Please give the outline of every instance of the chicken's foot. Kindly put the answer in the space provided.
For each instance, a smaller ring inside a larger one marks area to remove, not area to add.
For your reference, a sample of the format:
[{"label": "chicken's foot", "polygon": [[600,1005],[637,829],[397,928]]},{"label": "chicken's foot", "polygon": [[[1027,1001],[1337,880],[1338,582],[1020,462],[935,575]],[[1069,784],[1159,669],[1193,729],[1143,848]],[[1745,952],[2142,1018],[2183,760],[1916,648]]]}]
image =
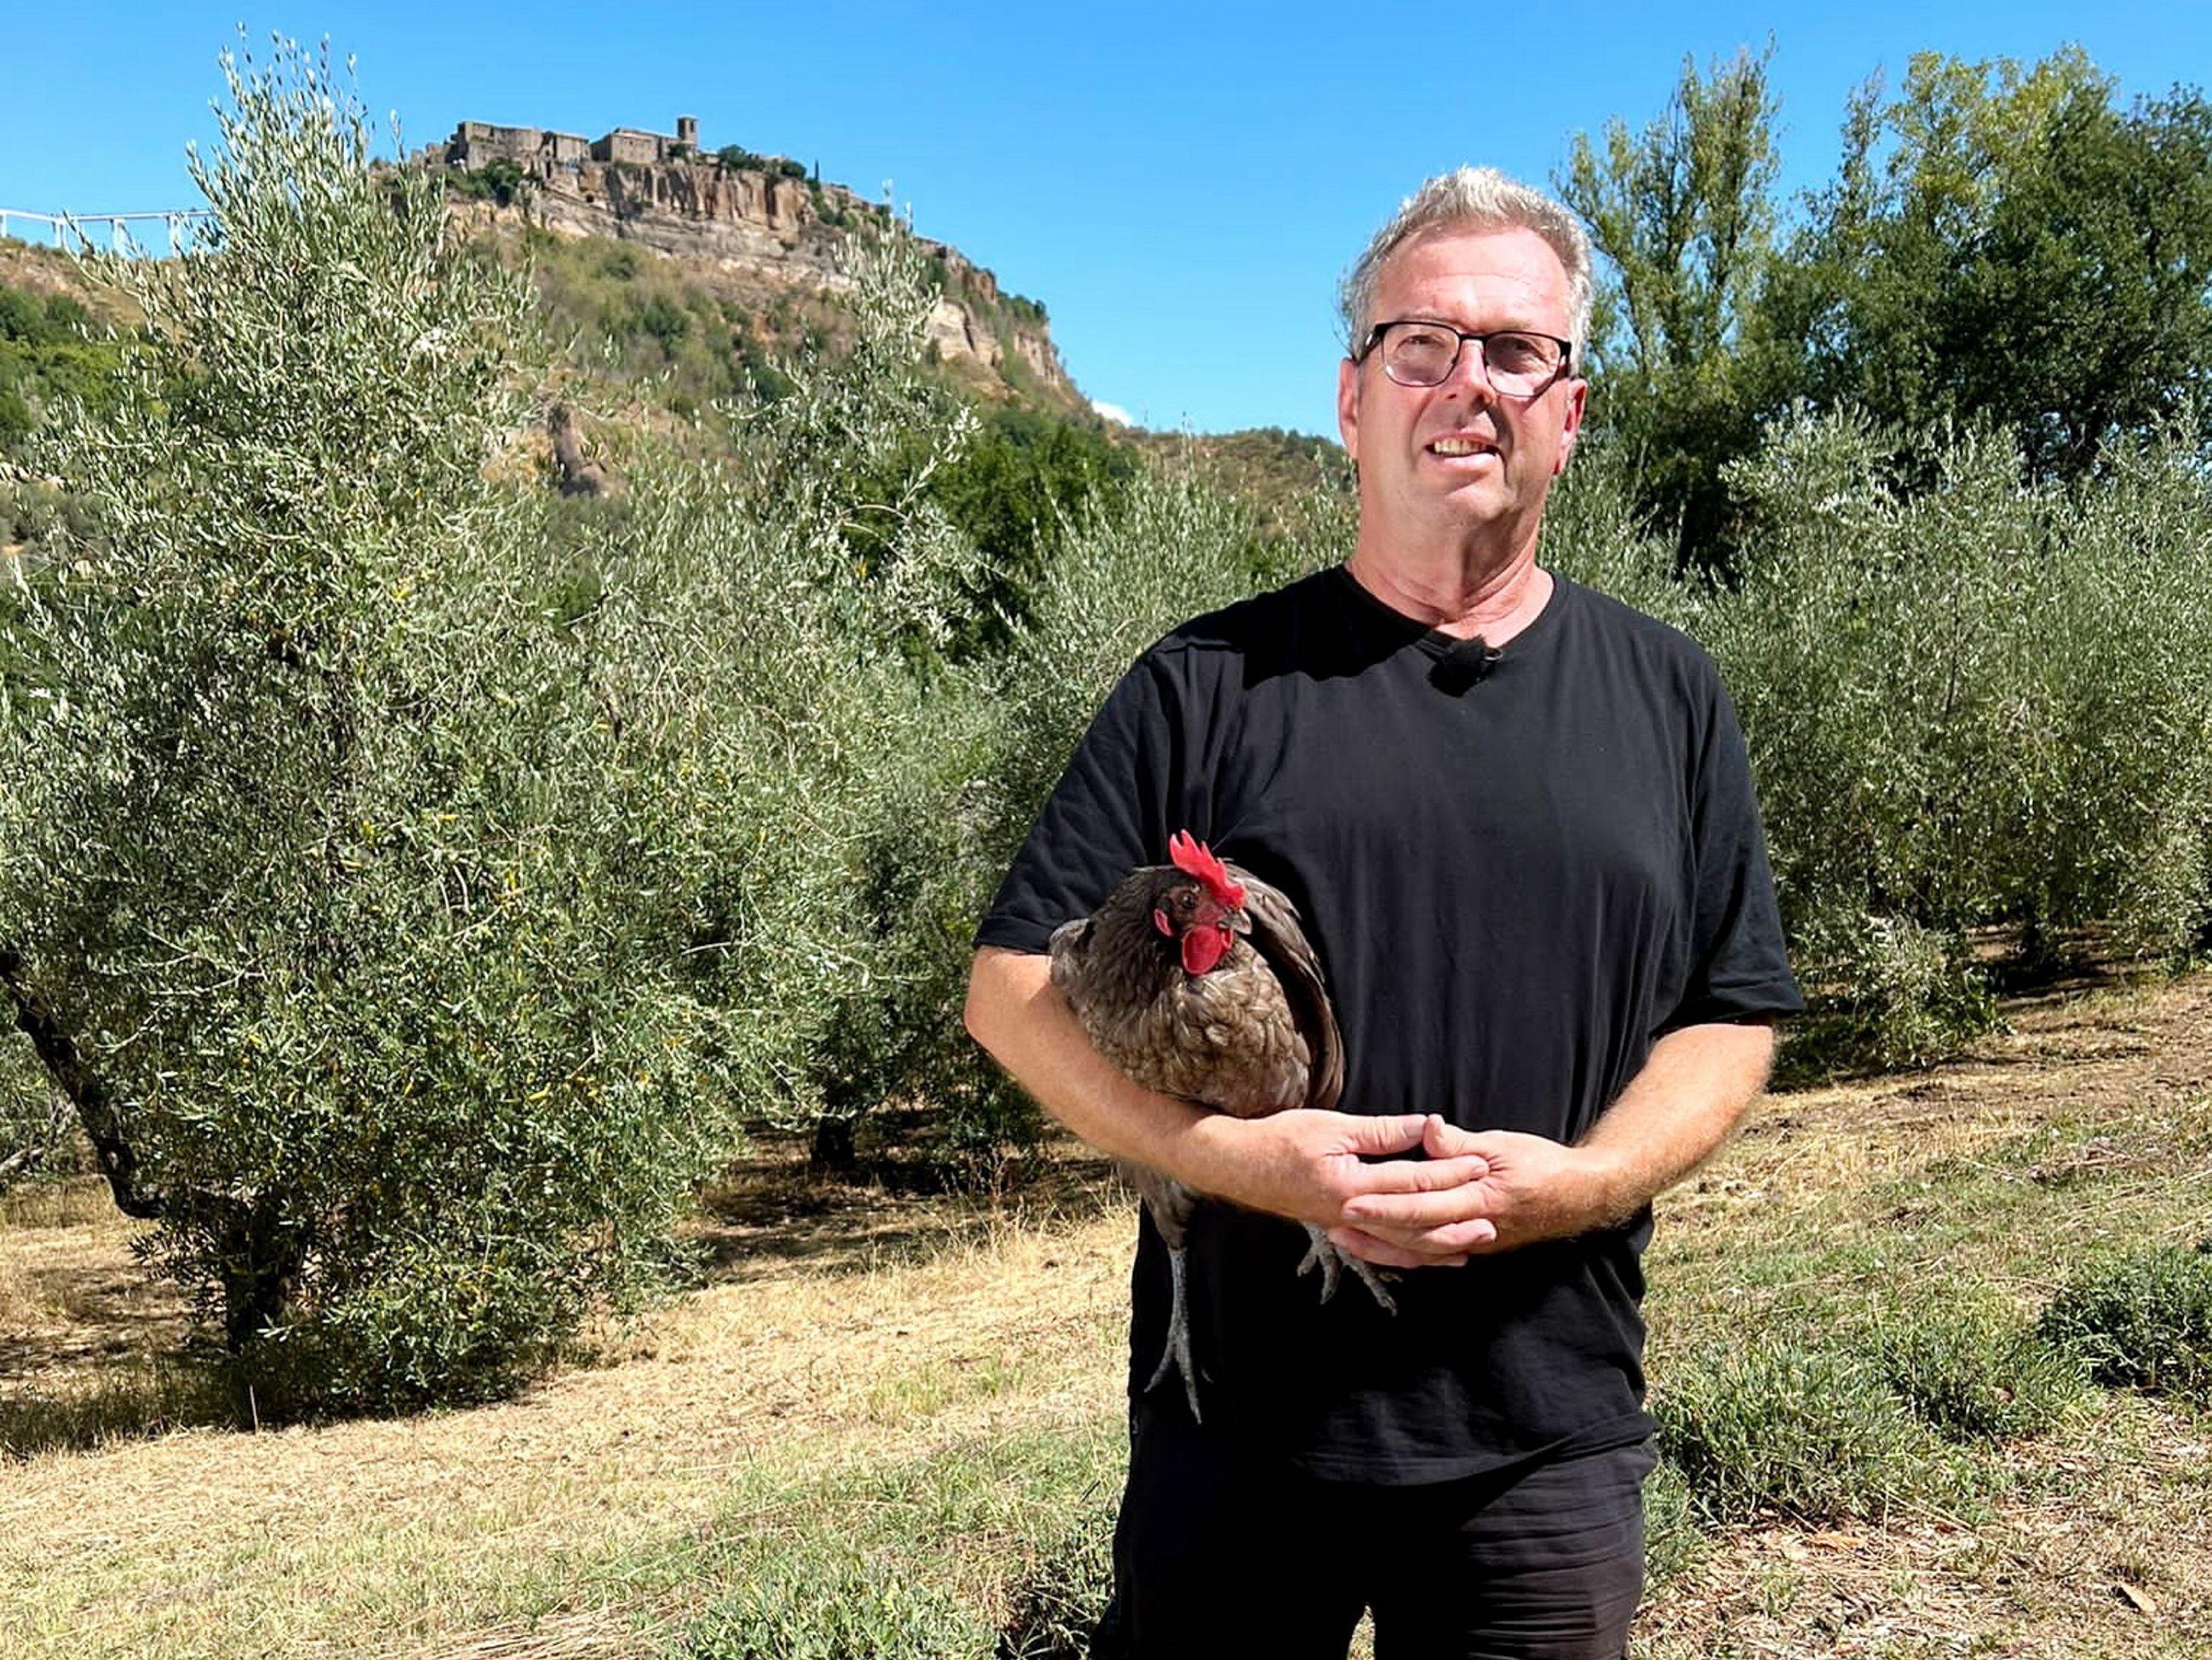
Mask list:
[{"label": "chicken's foot", "polygon": [[1322,1277],[1321,1301],[1325,1304],[1333,1298],[1340,1283],[1341,1266],[1348,1264],[1385,1312],[1395,1314],[1395,1303],[1386,1286],[1387,1274],[1355,1255],[1340,1250],[1328,1238],[1326,1231],[1311,1223],[1304,1225],[1310,1238],[1309,1250],[1297,1268],[1300,1275],[1318,1268]]},{"label": "chicken's foot", "polygon": [[1159,1385],[1173,1368],[1181,1371],[1193,1423],[1202,1421],[1196,1389],[1197,1371],[1190,1347],[1188,1293],[1186,1287],[1186,1250],[1178,1246],[1169,1248],[1172,1293],[1169,1327],[1164,1354],[1146,1386],[1146,1393]]}]

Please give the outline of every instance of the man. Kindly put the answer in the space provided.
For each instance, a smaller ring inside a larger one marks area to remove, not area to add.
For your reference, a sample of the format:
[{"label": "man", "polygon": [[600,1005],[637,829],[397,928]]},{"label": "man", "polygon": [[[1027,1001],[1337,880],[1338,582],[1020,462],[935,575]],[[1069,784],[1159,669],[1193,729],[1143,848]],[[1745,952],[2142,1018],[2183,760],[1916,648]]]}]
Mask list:
[{"label": "man", "polygon": [[[1342,1656],[1363,1607],[1374,1610],[1378,1656],[1618,1657],[1641,1589],[1641,1481],[1653,1461],[1642,1397],[1639,1262],[1653,1197],[1709,1154],[1765,1081],[1774,1017],[1796,1009],[1740,733],[1709,660],[1684,637],[1536,564],[1544,501],[1581,432],[1591,267],[1587,240],[1565,209],[1486,169],[1431,179],[1376,237],[1346,283],[1347,356],[1339,370],[1340,429],[1358,470],[1359,532],[1348,563],[1182,627],[1145,654],[1103,708],[980,930],[969,1029],[1046,1107],[1089,1142],[1234,1203],[1204,1207],[1189,1237],[1193,1332],[1209,1405],[1200,1429],[1173,1389],[1142,1394],[1164,1321],[1164,1253],[1143,1228],[1133,1286],[1133,1451],[1101,1653]],[[1290,895],[1327,970],[1347,1054],[1343,1110],[1239,1121],[1139,1089],[1103,1061],[1048,981],[1044,939],[1184,827]],[[1323,1304],[1295,1271],[1305,1236],[1285,1220],[1319,1223],[1341,1249],[1397,1271],[1395,1316],[1356,1294]]]}]

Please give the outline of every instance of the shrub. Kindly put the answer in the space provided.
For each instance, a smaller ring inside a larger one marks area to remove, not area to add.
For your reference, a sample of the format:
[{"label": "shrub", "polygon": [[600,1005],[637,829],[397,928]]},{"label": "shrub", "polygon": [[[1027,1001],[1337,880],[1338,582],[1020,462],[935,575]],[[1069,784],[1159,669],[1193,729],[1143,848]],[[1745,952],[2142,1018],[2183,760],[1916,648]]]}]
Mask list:
[{"label": "shrub", "polygon": [[2032,1435],[2053,1426],[2082,1397],[2087,1382],[2080,1362],[2043,1341],[2033,1324],[2000,1300],[1986,1296],[1969,1296],[1911,1309],[1883,1321],[1869,1336],[1877,1376],[1923,1420],[1947,1440],[1957,1443],[1996,1443]]},{"label": "shrub", "polygon": [[684,309],[664,295],[654,295],[637,308],[635,327],[656,341],[664,352],[672,356],[690,329],[690,318]]},{"label": "shrub", "polygon": [[1093,508],[1100,518],[1114,518],[1137,465],[1133,456],[1095,429],[1066,418],[1011,405],[986,411],[964,453],[936,471],[931,495],[975,544],[988,569],[988,581],[974,599],[978,623],[954,642],[957,654],[1004,648],[1007,624],[1025,614],[1043,572],[1055,562],[1074,520]]},{"label": "shrub", "polygon": [[1698,1513],[1709,1522],[1729,1525],[1775,1514],[1809,1526],[1848,1518],[1878,1520],[1902,1504],[1949,1493],[1958,1487],[1960,1471],[1863,1359],[1844,1353],[1762,1340],[1743,1348],[1707,1348],[1675,1361],[1653,1399],[1662,1455],[1678,1471]]},{"label": "shrub", "polygon": [[2010,443],[1972,432],[1921,437],[1931,483],[1908,495],[1890,483],[1891,441],[1847,416],[1779,425],[1730,477],[1748,512],[1732,586],[1662,580],[1662,553],[1638,533],[1612,459],[1564,490],[1547,540],[1562,565],[1686,629],[1713,654],[1739,708],[1761,800],[1785,925],[1801,978],[1853,1049],[1884,1065],[1920,1064],[1991,1021],[1990,964],[1974,946],[1999,929],[2017,965],[2043,969],[2067,933],[2103,921],[2119,949],[2153,962],[2184,959],[2212,918],[2212,520],[2196,433],[2185,428],[2114,449],[2095,487],[2025,486]]},{"label": "shrub", "polygon": [[1858,1057],[1886,1069],[1925,1066],[1954,1051],[1963,1041],[1990,1030],[1996,1021],[1996,1001],[1985,971],[1975,958],[1962,930],[1940,930],[1905,917],[1834,910],[1809,917],[1793,940],[1801,964],[1836,976],[1846,994],[1820,1035],[1838,1057]]},{"label": "shrub", "polygon": [[[127,340],[112,337],[75,299],[58,294],[42,295],[0,284],[0,459],[18,453],[45,417],[79,403],[101,409],[112,397]],[[13,540],[6,521],[10,501],[0,500],[0,542]]]},{"label": "shrub", "polygon": [[2212,1408],[2212,1250],[2166,1246],[2098,1262],[2083,1268],[2052,1298],[2041,1316],[2038,1329],[2047,1341],[2079,1357],[2099,1383],[2176,1397],[2201,1408]]}]

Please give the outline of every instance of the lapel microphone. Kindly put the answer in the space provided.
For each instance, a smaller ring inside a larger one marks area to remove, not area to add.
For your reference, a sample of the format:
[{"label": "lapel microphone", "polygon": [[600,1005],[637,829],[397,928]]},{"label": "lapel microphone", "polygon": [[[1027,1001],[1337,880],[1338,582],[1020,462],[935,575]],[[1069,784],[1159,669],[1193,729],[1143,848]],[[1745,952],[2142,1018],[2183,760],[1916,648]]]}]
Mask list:
[{"label": "lapel microphone", "polygon": [[1455,642],[1432,666],[1429,677],[1433,685],[1450,695],[1459,696],[1486,678],[1501,658],[1501,650],[1489,647],[1482,637],[1477,636]]}]

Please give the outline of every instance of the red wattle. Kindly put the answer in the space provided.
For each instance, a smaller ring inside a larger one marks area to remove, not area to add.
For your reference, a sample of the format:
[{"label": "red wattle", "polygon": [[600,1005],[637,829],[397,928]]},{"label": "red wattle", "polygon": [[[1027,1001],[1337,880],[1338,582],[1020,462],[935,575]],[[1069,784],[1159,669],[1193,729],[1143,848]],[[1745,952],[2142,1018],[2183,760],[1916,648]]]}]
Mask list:
[{"label": "red wattle", "polygon": [[1182,963],[1187,972],[1194,976],[1204,975],[1217,966],[1228,952],[1233,937],[1228,930],[1216,927],[1193,928],[1183,935],[1181,943]]}]

